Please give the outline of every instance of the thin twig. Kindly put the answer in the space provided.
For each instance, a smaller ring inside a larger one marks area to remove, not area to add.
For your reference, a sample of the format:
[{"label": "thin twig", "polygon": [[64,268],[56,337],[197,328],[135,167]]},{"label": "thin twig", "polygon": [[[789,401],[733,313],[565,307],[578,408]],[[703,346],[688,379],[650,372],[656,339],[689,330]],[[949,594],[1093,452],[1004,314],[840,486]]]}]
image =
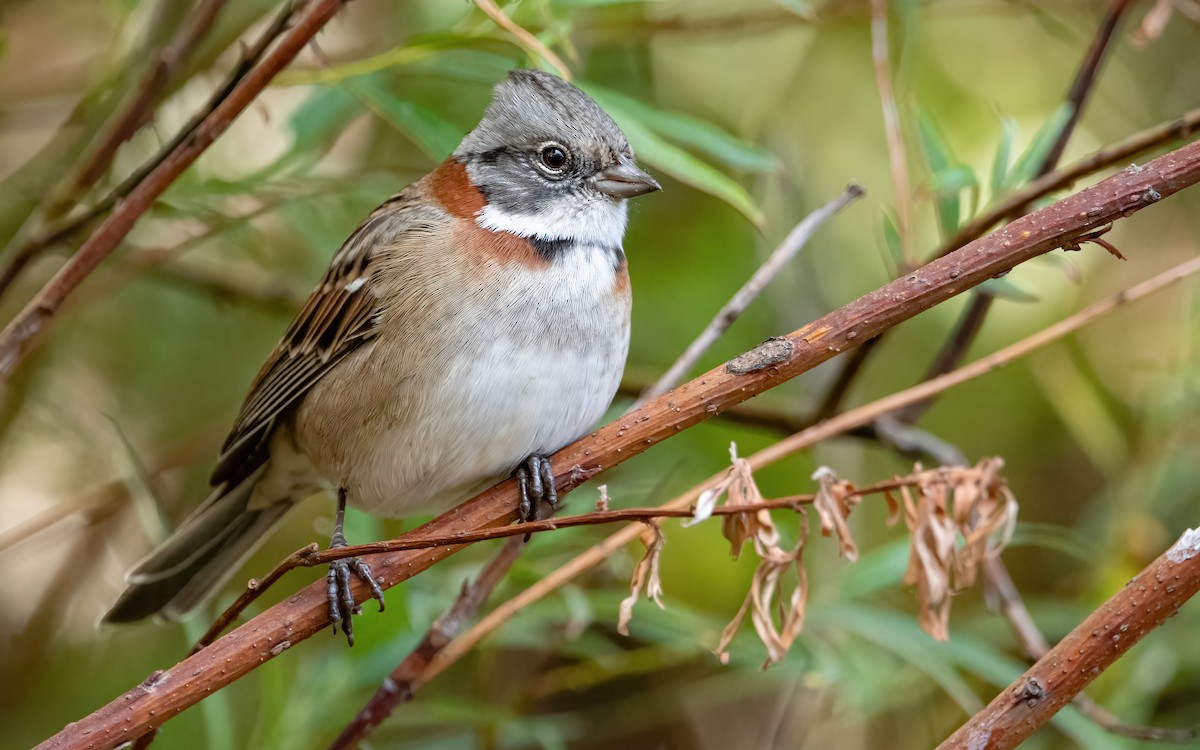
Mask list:
[{"label": "thin twig", "polygon": [[[1074,131],[1096,82],[1099,70],[1120,21],[1130,6],[1133,0],[1114,0],[1088,48],[1066,98],[1066,104],[1070,109],[1070,114],[1034,175],[1035,179],[1043,177],[1054,170]],[[951,334],[925,373],[926,380],[952,370],[962,359],[977,336],[995,300],[993,294],[975,293]],[[932,405],[930,401],[912,405],[901,418],[907,421],[915,421]],[[1015,209],[1017,214],[1025,214],[1033,203],[1027,203]]]},{"label": "thin twig", "polygon": [[[800,328],[704,374],[556,452],[549,459],[560,497],[592,478],[717,413],[787,381],[1007,269],[1079,239],[1096,228],[1131,215],[1200,181],[1200,144],[1191,144],[1165,155],[1139,169],[1125,171],[1031,215],[872,292]],[[42,743],[40,750],[112,747],[142,734],[327,627],[329,611],[324,581],[317,581],[279,602],[208,647],[88,715]],[[506,525],[517,519],[516,482],[511,478],[410,532],[412,538],[452,535],[462,531]],[[384,590],[423,571],[463,548],[456,546],[382,554],[370,561],[378,582]],[[370,593],[358,581],[351,587],[354,600],[363,601]],[[836,419],[817,427],[836,427]]]},{"label": "thin twig", "polygon": [[[413,539],[404,536],[390,540],[322,550],[314,543],[295,551],[279,563],[264,577],[250,580],[244,592],[215,619],[213,624],[193,647],[191,653],[195,653],[215,640],[244,610],[287,573],[294,569],[324,565],[339,559],[369,554],[445,547],[451,545],[466,545],[495,539],[519,536],[580,526],[639,521],[668,517],[693,518],[693,511],[653,507],[611,510],[528,522],[513,526],[504,526],[451,535]],[[761,510],[794,509],[812,502],[813,496],[796,496],[758,504],[714,509],[713,515],[731,515],[743,512]],[[863,494],[874,491],[885,491],[901,485],[886,482],[877,489],[863,488],[857,492]]]},{"label": "thin twig", "polygon": [[864,194],[864,189],[852,182],[841,194],[801,220],[716,315],[701,333],[667,371],[641,395],[631,407],[631,411],[674,387],[757,297],[766,286],[807,243],[820,226]]},{"label": "thin twig", "polygon": [[[997,598],[1000,611],[1009,623],[1029,657],[1035,661],[1044,657],[1050,647],[1025,605],[1003,562],[999,556],[985,558],[983,569],[989,591]],[[1127,724],[1096,703],[1081,691],[1072,701],[1081,714],[1110,733],[1141,740],[1177,743],[1188,742],[1200,736],[1200,725],[1183,728],[1168,728]]]},{"label": "thin twig", "polygon": [[939,750],[968,747],[980,750],[1007,750],[1016,746],[1049,720],[1092,681],[1146,635],[1161,625],[1200,589],[1200,530],[1188,529],[1179,540],[1088,617],[983,709],[938,746]]},{"label": "thin twig", "polygon": [[1122,18],[1135,0],[1114,0],[1104,18],[1080,64],[1079,69],[1066,98],[1071,107],[1069,116],[1053,145],[1045,155],[1036,172],[1037,177],[1044,176],[1055,169],[1080,119],[1093,90],[1096,78]]},{"label": "thin twig", "polygon": [[1200,130],[1200,108],[1196,108],[1175,119],[1161,123],[1104,148],[1063,168],[1035,179],[1018,191],[1006,197],[963,226],[935,252],[935,257],[941,257],[984,234],[993,226],[1018,215],[1021,208],[1052,193],[1071,187],[1077,181],[1111,166],[1128,162],[1170,142],[1185,139]]},{"label": "thin twig", "polygon": [[200,0],[189,21],[166,45],[162,46],[110,124],[104,128],[104,136],[87,157],[63,193],[47,210],[52,217],[57,217],[85,192],[108,170],[119,147],[146,125],[150,118],[151,110],[179,68],[189,57],[212,27],[227,0]]},{"label": "thin twig", "polygon": [[13,252],[10,261],[0,272],[0,294],[4,293],[23,268],[44,249],[67,238],[89,226],[128,196],[187,142],[194,137],[200,127],[248,74],[256,68],[278,37],[288,30],[294,15],[308,0],[288,0],[272,22],[251,46],[243,50],[238,62],[222,86],[213,95],[202,109],[153,157],[92,206],[79,214],[53,222],[27,239]]},{"label": "thin twig", "polygon": [[558,75],[565,80],[570,81],[572,77],[569,68],[556,53],[551,50],[534,35],[511,20],[493,0],[474,0],[475,4],[490,18],[499,26],[509,32],[516,40],[518,45],[531,57],[541,58],[553,67]]},{"label": "thin twig", "polygon": [[[1090,306],[1046,329],[978,361],[946,375],[931,383],[924,383],[856,408],[794,435],[783,448],[770,447],[746,459],[755,471],[825,440],[875,422],[879,418],[936,393],[977,378],[1063,338],[1084,326],[1131,302],[1150,296],[1200,271],[1200,257],[1175,267]],[[455,640],[434,659],[423,678],[427,682],[467,653],[484,638],[520,612],[606,559],[622,547],[638,538],[642,529],[634,524],[616,532],[586,551],[557,567],[545,577],[500,605],[464,634]],[[725,474],[721,473],[711,477],[661,506],[660,510],[688,508],[705,491],[716,485]]]},{"label": "thin twig", "polygon": [[[117,148],[148,122],[151,108],[157,102],[179,65],[188,58],[211,28],[225,0],[201,0],[200,6],[166,44],[157,43],[163,22],[177,15],[171,7],[173,0],[164,0],[155,8],[142,48],[134,51],[129,59],[136,62],[127,66],[127,71],[146,58],[153,58],[130,95],[117,101],[98,125],[81,129],[87,134],[97,129],[104,138],[96,144],[85,135],[74,149],[82,162],[46,191],[36,222],[40,228],[27,233],[24,228],[16,233],[13,251],[4,254],[13,256],[0,276],[0,294],[4,293],[19,271],[46,246],[28,242],[29,234],[43,235],[46,225],[59,221],[110,167]],[[73,115],[67,122],[78,128],[77,118]]]},{"label": "thin twig", "polygon": [[881,336],[873,339],[856,349],[848,356],[818,405],[806,420],[810,425],[833,416],[841,410],[841,406],[849,392],[851,387],[872,353],[885,338]]},{"label": "thin twig", "polygon": [[410,701],[423,684],[423,674],[434,657],[461,632],[516,560],[524,545],[523,537],[510,538],[473,581],[465,583],[457,599],[448,611],[434,622],[418,644],[384,681],[381,686],[334,742],[330,744],[329,750],[349,750],[355,747],[390,715],[400,703]]},{"label": "thin twig", "polygon": [[0,385],[6,382],[30,348],[35,337],[40,334],[70,294],[116,247],[132,228],[138,219],[154,202],[216,139],[327,22],[349,0],[311,0],[295,23],[269,52],[250,70],[203,120],[196,129],[134,188],[70,259],[0,334]]},{"label": "thin twig", "polygon": [[916,262],[912,254],[912,206],[907,162],[899,115],[891,79],[892,75],[889,52],[888,33],[888,13],[887,0],[871,0],[871,37],[874,72],[881,105],[897,212],[898,227],[901,243],[902,273]]}]

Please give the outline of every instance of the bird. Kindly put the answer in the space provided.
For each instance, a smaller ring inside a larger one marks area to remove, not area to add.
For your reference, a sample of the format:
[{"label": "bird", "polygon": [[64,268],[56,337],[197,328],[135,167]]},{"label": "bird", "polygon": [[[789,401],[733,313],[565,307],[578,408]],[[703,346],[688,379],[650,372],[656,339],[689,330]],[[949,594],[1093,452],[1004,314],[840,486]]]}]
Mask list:
[{"label": "bird", "polygon": [[[640,168],[621,128],[588,94],[560,77],[536,70],[513,70],[496,87],[479,123],[440,166],[385,200],[351,233],[253,381],[210,475],[211,492],[165,541],[129,570],[126,587],[101,621],[120,624],[154,616],[169,621],[181,619],[211,597],[297,502],[326,489],[337,495],[331,548],[347,546],[344,523],[346,504],[384,518],[447,509],[510,475],[518,478],[521,516],[531,520],[559,505],[547,455],[589,432],[610,405],[623,373],[630,337],[631,289],[623,243],[629,199],[661,189],[657,181]],[[331,562],[327,575],[330,619],[353,646],[353,616],[361,612],[350,591],[352,576],[364,581],[383,610],[383,593],[365,560],[350,558]]]}]

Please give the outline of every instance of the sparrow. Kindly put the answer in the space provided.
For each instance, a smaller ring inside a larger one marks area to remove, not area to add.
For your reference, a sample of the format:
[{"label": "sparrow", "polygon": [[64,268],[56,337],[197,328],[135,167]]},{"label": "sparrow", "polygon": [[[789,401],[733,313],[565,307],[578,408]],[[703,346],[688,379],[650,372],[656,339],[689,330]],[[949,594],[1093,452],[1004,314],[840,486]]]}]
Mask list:
[{"label": "sparrow", "polygon": [[[154,615],[179,620],[215,592],[296,503],[328,487],[336,491],[336,517],[329,547],[347,546],[343,527],[346,504],[386,518],[445,510],[512,474],[518,479],[522,517],[533,518],[558,504],[547,455],[582,436],[598,421],[616,393],[629,347],[631,292],[623,241],[628,199],[660,189],[658,182],[636,166],[633,150],[615,121],[579,88],[544,71],[516,70],[496,86],[483,118],[439,167],[386,200],[353,231],[253,382],[211,474],[211,493],[168,539],[127,573],[126,588],[103,621],[128,622]],[[331,563],[327,576],[331,619],[353,645],[351,576],[366,582],[383,611],[383,593],[364,560],[349,558]]]}]

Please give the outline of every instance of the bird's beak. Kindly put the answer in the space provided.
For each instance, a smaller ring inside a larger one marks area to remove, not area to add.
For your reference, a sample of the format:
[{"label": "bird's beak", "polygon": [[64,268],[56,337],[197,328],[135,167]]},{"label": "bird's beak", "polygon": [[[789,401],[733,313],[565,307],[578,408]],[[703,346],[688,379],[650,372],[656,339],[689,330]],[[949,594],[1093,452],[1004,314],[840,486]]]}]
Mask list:
[{"label": "bird's beak", "polygon": [[662,189],[660,185],[651,176],[639,169],[630,162],[623,160],[617,164],[605,169],[599,173],[595,184],[597,189],[605,194],[618,199],[627,199]]}]

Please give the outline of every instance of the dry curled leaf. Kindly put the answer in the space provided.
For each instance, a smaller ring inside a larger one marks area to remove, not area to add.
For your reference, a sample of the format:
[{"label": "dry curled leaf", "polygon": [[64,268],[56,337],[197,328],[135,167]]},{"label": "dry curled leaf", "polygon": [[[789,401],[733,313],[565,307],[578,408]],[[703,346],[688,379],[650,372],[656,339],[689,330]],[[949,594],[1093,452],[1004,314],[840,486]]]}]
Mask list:
[{"label": "dry curled leaf", "polygon": [[[809,530],[805,515],[801,514],[801,527],[795,547],[790,550],[780,548],[777,533],[774,544],[765,544],[759,539],[755,539],[755,551],[761,558],[753,576],[749,592],[735,616],[723,630],[714,652],[723,664],[728,662],[727,648],[749,614],[757,635],[767,649],[768,657],[763,668],[782,660],[802,629],[808,590],[808,580],[802,557]],[[789,568],[795,566],[797,581],[784,602],[782,578]],[[774,613],[778,608],[778,622]]]},{"label": "dry curled leaf", "polygon": [[[764,666],[781,661],[802,629],[808,587],[806,573],[802,563],[802,553],[808,534],[806,515],[800,513],[801,526],[795,546],[789,550],[781,547],[779,531],[769,511],[760,510],[724,516],[722,532],[731,545],[731,552],[736,559],[747,542],[751,542],[760,561],[753,576],[750,589],[739,611],[723,631],[714,651],[724,664],[728,659],[727,647],[749,614],[757,635],[767,648],[769,658]],[[722,493],[726,496],[726,508],[761,503],[765,499],[755,482],[750,464],[737,456],[735,445],[731,445],[732,466],[714,489],[713,505]],[[789,594],[784,594],[783,575],[794,565],[798,581]]]},{"label": "dry curled leaf", "polygon": [[826,536],[836,534],[839,544],[839,554],[852,562],[858,561],[857,549],[849,530],[847,522],[852,506],[858,504],[862,497],[854,493],[854,485],[847,481],[840,479],[832,469],[826,466],[821,466],[812,474],[812,479],[818,482],[818,491],[813,501],[813,505],[820,517],[822,534]]},{"label": "dry curled leaf", "polygon": [[647,597],[660,607],[664,607],[662,600],[663,591],[659,571],[659,565],[662,548],[665,543],[665,538],[658,520],[645,521],[647,528],[641,538],[646,547],[646,552],[635,568],[632,577],[629,595],[620,603],[617,631],[625,636],[629,636],[628,625],[633,615],[633,608],[644,588]]},{"label": "dry curled leaf", "polygon": [[910,531],[910,558],[903,582],[916,588],[921,626],[936,640],[948,640],[948,622],[952,596],[974,583],[980,565],[989,557],[997,555],[1010,540],[1016,520],[1017,504],[1000,472],[1004,462],[998,458],[982,459],[975,467],[943,468],[924,471],[918,464],[910,478],[915,487],[901,486],[899,490],[902,498],[905,522]]}]

